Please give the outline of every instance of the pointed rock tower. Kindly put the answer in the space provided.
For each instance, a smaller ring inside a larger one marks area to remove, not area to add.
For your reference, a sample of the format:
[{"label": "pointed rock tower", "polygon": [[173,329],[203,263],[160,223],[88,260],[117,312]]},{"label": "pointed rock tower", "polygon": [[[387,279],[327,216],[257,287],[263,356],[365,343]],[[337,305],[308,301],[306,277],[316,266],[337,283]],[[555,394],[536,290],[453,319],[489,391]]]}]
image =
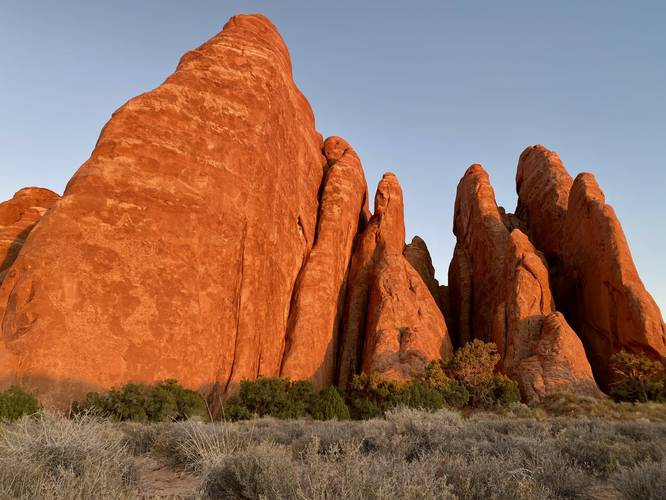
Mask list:
[{"label": "pointed rock tower", "polygon": [[584,173],[572,180],[557,154],[539,145],[526,149],[520,156],[515,184],[519,196],[517,215],[526,223],[531,239],[545,255],[549,263],[556,305],[582,340],[598,381],[605,387],[611,380],[610,356],[621,349],[636,353],[643,353],[657,359],[666,356],[666,331],[659,308],[646,290],[637,272],[622,228],[612,207],[606,203],[602,192],[592,174]]},{"label": "pointed rock tower", "polygon": [[451,355],[452,347],[442,313],[430,290],[419,274],[404,256],[405,244],[404,212],[401,187],[395,175],[387,172],[377,187],[374,213],[361,237],[352,259],[343,327],[339,369],[339,383],[344,386],[357,372],[380,373],[393,379],[405,379],[423,370],[428,362]]},{"label": "pointed rock tower", "polygon": [[457,241],[449,276],[453,320],[461,344],[475,338],[495,343],[501,356],[499,368],[517,381],[526,400],[539,399],[549,392],[572,392],[598,394],[582,344],[561,315],[556,313],[550,289],[547,264],[520,229],[511,229],[504,224],[509,218],[498,209],[488,175],[478,163],[469,168],[458,185],[454,219],[454,231]]},{"label": "pointed rock tower", "polygon": [[230,390],[239,380],[280,373],[292,297],[298,276],[315,242],[319,208],[318,197],[326,166],[322,138],[316,131],[311,107],[294,83],[288,50],[272,22],[260,15],[233,16],[220,34],[183,56],[174,74],[156,89],[136,97],[117,110],[103,130],[91,156],[70,181],[63,196],[27,242],[0,288],[0,384],[18,383],[39,395],[44,404],[64,406],[90,389],[105,389],[129,381],[150,382],[168,377],[205,392]]}]

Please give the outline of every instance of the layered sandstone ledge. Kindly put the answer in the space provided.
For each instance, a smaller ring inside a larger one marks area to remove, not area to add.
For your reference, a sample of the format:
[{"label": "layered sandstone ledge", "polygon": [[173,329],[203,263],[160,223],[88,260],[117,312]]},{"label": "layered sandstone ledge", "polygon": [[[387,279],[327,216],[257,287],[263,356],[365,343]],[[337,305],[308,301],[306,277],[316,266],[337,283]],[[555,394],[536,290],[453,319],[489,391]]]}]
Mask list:
[{"label": "layered sandstone ledge", "polygon": [[377,189],[372,214],[368,206],[368,190],[360,158],[345,140],[334,136],[325,141],[316,130],[312,109],[293,81],[288,51],[276,28],[262,15],[232,17],[220,34],[183,56],[177,69],[160,87],[127,101],[108,121],[89,160],[75,173],[62,197],[37,187],[23,190],[0,207],[0,388],[16,383],[37,394],[44,405],[64,407],[90,389],[101,390],[131,381],[148,383],[169,378],[206,393],[214,403],[241,381],[267,375],[312,380],[318,388],[347,383],[356,373],[371,372],[398,379],[409,378],[434,360],[449,357],[454,347],[476,338],[497,343],[502,358],[500,369],[518,381],[525,400],[536,400],[551,392],[569,391],[594,395],[609,382],[609,357],[620,348],[658,358],[666,356],[666,335],[661,313],[638,277],[620,223],[590,173],[572,179],[557,155],[538,145],[521,154],[516,180],[519,200],[515,216],[497,206],[488,175],[479,164],[469,168],[458,185],[453,229],[457,242],[446,287],[438,284],[425,241],[416,237],[406,246],[402,190],[395,174],[385,174]]}]

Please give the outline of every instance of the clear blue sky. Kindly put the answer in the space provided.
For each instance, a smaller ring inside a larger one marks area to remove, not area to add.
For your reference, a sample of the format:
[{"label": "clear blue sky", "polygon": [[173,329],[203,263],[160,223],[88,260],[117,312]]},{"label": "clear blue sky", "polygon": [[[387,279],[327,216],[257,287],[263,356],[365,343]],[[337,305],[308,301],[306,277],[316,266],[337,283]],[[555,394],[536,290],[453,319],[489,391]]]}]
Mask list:
[{"label": "clear blue sky", "polygon": [[313,106],[320,132],[344,136],[360,154],[372,193],[383,171],[393,170],[404,188],[408,236],[419,233],[430,246],[439,279],[444,282],[454,243],[451,227],[456,184],[468,165],[479,161],[489,170],[499,203],[512,212],[516,202],[514,182],[517,158],[525,146],[541,143],[558,152],[572,174],[593,171],[621,220],[641,276],[663,311],[666,307],[666,153],[666,1],[430,1],[408,2],[372,1],[301,1],[249,2],[147,0],[85,1],[3,1],[0,6],[0,199],[7,199],[23,185],[40,185],[61,192],[74,171],[89,157],[100,131],[112,112],[129,98],[159,85],[174,69],[181,54],[217,33],[232,14],[262,12],[277,25],[290,48],[296,81]]}]

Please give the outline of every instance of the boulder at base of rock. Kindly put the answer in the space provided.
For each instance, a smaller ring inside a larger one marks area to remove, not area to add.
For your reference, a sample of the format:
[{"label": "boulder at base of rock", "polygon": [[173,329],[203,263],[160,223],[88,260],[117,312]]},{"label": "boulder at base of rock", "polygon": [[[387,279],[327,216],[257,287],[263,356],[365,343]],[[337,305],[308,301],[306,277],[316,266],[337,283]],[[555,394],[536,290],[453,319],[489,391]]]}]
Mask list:
[{"label": "boulder at base of rock", "polygon": [[352,258],[340,356],[339,384],[344,385],[360,370],[367,373],[379,373],[393,379],[405,379],[423,371],[428,362],[452,355],[452,347],[442,314],[430,291],[419,274],[403,255],[405,235],[402,190],[394,174],[385,174],[379,184],[375,198],[375,210]]},{"label": "boulder at base of rock", "polygon": [[572,392],[578,395],[594,397],[602,396],[593,379],[590,365],[584,357],[585,353],[582,343],[578,337],[568,324],[561,313],[555,311],[544,318],[539,338],[536,345],[532,347],[532,355],[525,358],[516,366],[515,372],[521,375],[518,378],[521,393],[527,402],[541,400],[545,395],[563,392]]}]

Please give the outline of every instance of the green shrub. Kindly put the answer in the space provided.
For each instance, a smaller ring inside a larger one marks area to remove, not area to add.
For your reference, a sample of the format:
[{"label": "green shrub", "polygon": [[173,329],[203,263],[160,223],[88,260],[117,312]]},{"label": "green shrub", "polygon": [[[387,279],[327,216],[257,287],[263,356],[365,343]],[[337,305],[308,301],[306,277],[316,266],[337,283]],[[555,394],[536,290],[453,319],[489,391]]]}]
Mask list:
[{"label": "green shrub", "polygon": [[193,416],[205,416],[205,400],[198,392],[181,387],[175,380],[165,380],[150,386],[131,382],[125,385],[119,390],[114,388],[104,394],[94,392],[88,393],[84,399],[73,404],[72,410],[75,415],[86,412],[101,415],[121,421],[153,422],[175,420],[184,420]]},{"label": "green shrub", "polygon": [[412,380],[404,385],[401,390],[398,400],[399,405],[414,409],[419,409],[431,411],[439,410],[445,406],[445,402],[441,393],[433,386],[418,380]]},{"label": "green shrub", "polygon": [[13,386],[8,389],[0,393],[0,420],[7,420],[11,421],[16,420],[22,416],[36,414],[40,409],[39,404],[36,398],[31,394],[26,392],[17,386]]},{"label": "green shrub", "polygon": [[475,387],[490,383],[493,379],[495,367],[500,359],[495,343],[486,343],[480,340],[476,339],[466,344],[457,350],[451,360],[447,362],[445,367],[451,376],[465,385]]},{"label": "green shrub", "polygon": [[244,380],[240,383],[239,403],[250,413],[260,417],[268,415],[281,419],[296,418],[306,416],[316,397],[312,384],[308,381],[299,381],[293,382],[285,379],[261,377],[254,381]]},{"label": "green shrub", "polygon": [[385,411],[399,405],[403,387],[403,385],[399,382],[387,379],[378,374],[362,374],[354,377],[346,390],[346,398],[352,418],[357,419],[365,419],[384,416]]},{"label": "green shrub", "polygon": [[618,401],[643,402],[666,399],[666,376],[663,362],[652,360],[644,355],[630,353],[623,350],[611,356],[611,366],[613,370],[615,379],[610,385],[609,395]]},{"label": "green shrub", "polygon": [[[451,360],[442,363],[444,378],[448,375],[462,385],[467,393],[467,399],[464,391],[453,394],[461,394],[457,402],[462,402],[461,406],[468,404],[473,407],[486,408],[497,406],[507,406],[520,400],[520,394],[517,384],[505,375],[495,372],[495,368],[500,359],[496,345],[476,339],[458,349]],[[430,375],[436,380],[444,380],[440,374],[433,370]]]},{"label": "green shrub", "polygon": [[466,387],[461,383],[446,375],[441,362],[433,361],[427,367],[423,375],[420,379],[426,384],[437,390],[440,394],[446,407],[455,408],[462,408],[469,402],[470,394]]},{"label": "green shrub", "polygon": [[275,377],[269,378],[261,377],[253,381],[247,380],[241,381],[239,394],[229,397],[223,405],[222,416],[225,420],[242,420],[254,417],[270,416],[281,419],[299,418],[309,416],[317,420],[327,420],[335,418],[339,420],[345,420],[350,418],[349,410],[344,400],[336,388],[330,387],[317,394],[310,381],[292,381]]},{"label": "green shrub", "polygon": [[237,395],[232,395],[223,403],[221,419],[228,421],[234,421],[251,419],[253,415],[243,404]]},{"label": "green shrub", "polygon": [[500,373],[496,373],[493,378],[493,395],[495,402],[501,406],[508,406],[514,403],[520,402],[520,392],[517,383],[505,375]]},{"label": "green shrub", "polygon": [[311,416],[316,420],[329,420],[333,419],[342,420],[350,420],[350,411],[338,390],[334,387],[330,387],[321,391],[315,400],[310,411]]}]

